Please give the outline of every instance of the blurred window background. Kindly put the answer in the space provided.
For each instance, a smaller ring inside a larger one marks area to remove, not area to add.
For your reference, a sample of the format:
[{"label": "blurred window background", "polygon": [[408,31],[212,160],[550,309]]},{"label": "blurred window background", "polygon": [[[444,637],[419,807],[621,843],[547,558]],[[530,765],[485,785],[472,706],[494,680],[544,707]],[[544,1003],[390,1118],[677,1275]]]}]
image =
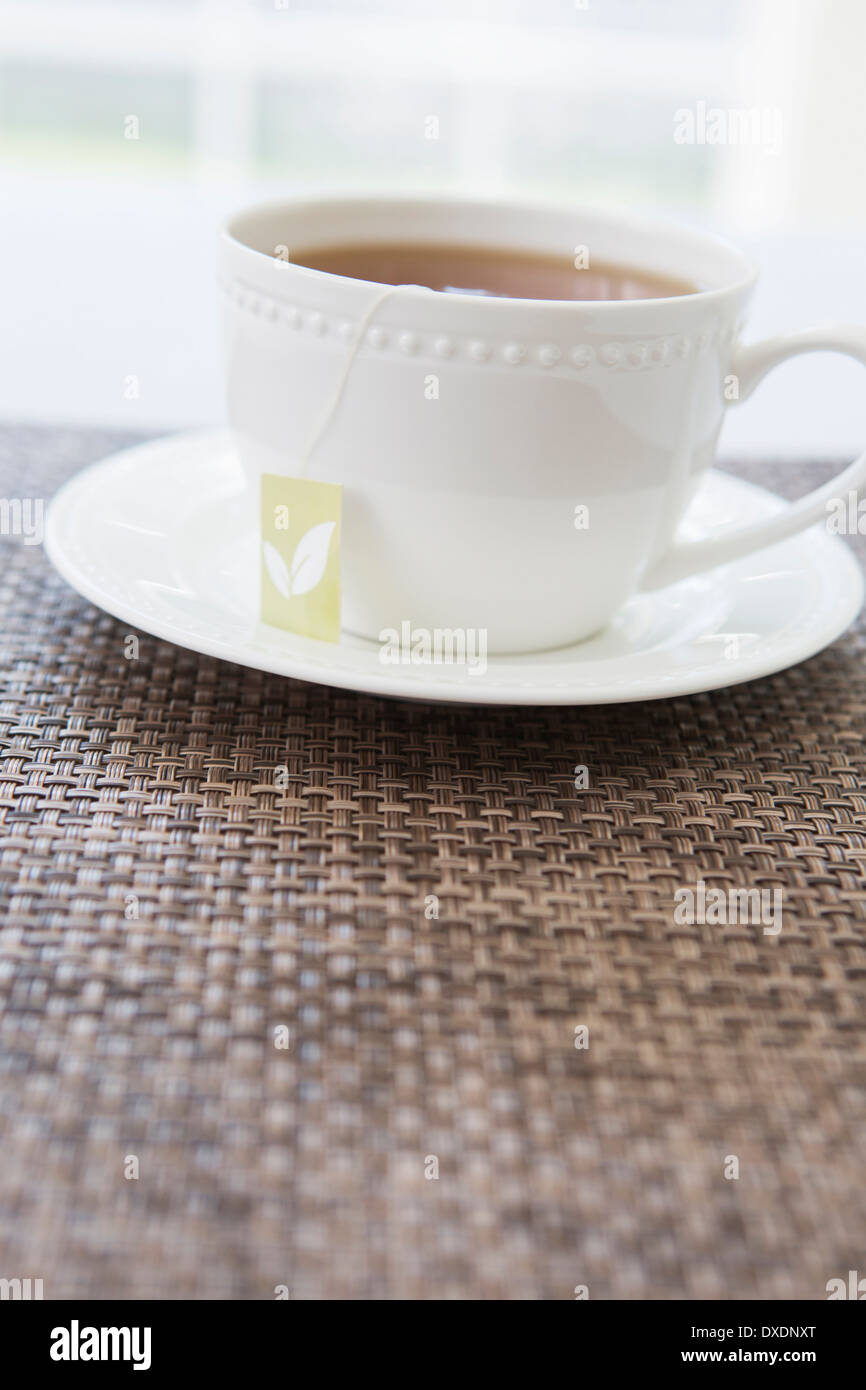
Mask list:
[{"label": "blurred window background", "polygon": [[[4,319],[0,411],[8,418],[74,421],[156,428],[220,420],[219,318],[213,284],[214,245],[221,216],[244,201],[320,189],[459,191],[612,203],[678,216],[729,233],[745,243],[765,270],[751,326],[756,334],[837,316],[866,318],[866,102],[860,69],[866,48],[866,4],[853,0],[326,0],[0,0],[0,170]],[[853,364],[790,365],[730,427],[725,440],[742,448],[846,451],[866,430],[865,393]],[[132,373],[142,382],[139,396],[129,400],[123,384]]]}]

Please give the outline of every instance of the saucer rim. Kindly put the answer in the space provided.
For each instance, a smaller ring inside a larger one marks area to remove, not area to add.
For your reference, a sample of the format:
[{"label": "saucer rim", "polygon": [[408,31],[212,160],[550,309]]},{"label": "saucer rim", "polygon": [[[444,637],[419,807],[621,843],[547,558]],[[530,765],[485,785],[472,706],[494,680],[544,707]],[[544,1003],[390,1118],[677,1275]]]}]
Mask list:
[{"label": "saucer rim", "polygon": [[[830,561],[841,583],[832,621],[820,623],[809,633],[780,645],[772,655],[716,659],[661,673],[582,685],[572,667],[560,667],[572,676],[555,680],[528,674],[525,680],[496,680],[495,670],[536,655],[541,662],[546,653],[488,657],[487,672],[477,688],[467,672],[461,680],[443,675],[402,681],[393,666],[371,671],[351,662],[351,648],[343,644],[318,643],[278,630],[280,644],[272,648],[252,638],[241,642],[208,637],[206,632],[151,618],[134,604],[118,599],[78,566],[64,543],[63,521],[78,497],[87,494],[102,473],[136,466],[138,454],[148,458],[156,452],[172,453],[185,446],[235,450],[230,429],[199,429],[155,437],[114,451],[80,470],[59,489],[48,506],[43,548],[60,576],[86,599],[115,618],[153,636],[202,655],[289,678],[382,697],[440,703],[483,705],[593,706],[676,698],[734,686],[787,670],[825,649],[848,629],[862,607],[866,583],[859,562],[843,541],[818,525],[783,542],[785,546],[803,545],[809,537],[823,551],[822,575]],[[740,494],[747,493],[779,508],[789,504],[768,489],[715,468],[711,475]],[[342,664],[332,664],[300,646],[342,647]],[[767,552],[757,552],[718,572],[727,576]],[[628,663],[638,652],[603,659],[612,663]],[[818,572],[817,558],[810,557],[812,571]]]}]

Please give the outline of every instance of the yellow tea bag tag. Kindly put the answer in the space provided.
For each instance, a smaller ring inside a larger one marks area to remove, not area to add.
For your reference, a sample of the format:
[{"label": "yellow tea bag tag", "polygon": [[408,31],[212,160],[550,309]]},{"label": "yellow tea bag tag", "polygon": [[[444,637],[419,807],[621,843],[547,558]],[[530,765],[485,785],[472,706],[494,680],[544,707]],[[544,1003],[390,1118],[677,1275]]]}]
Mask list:
[{"label": "yellow tea bag tag", "polygon": [[[301,635],[331,642],[339,641],[341,600],[340,579],[341,485],[316,481],[308,478],[263,474],[261,485],[261,622]],[[348,377],[369,325],[379,308],[390,298],[413,286],[388,285],[375,297],[359,320],[348,352],[321,417],[306,448],[295,459],[298,472],[308,471],[310,457],[331,425],[341,402]]]},{"label": "yellow tea bag tag", "polygon": [[264,473],[261,480],[261,622],[308,637],[336,643],[340,634],[340,569],[341,485]]}]

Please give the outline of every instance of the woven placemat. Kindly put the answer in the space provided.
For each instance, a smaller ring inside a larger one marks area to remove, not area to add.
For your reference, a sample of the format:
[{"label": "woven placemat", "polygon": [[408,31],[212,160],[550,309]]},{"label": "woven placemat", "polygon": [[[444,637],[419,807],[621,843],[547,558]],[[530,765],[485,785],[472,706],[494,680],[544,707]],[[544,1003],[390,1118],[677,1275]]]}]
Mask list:
[{"label": "woven placemat", "polygon": [[[0,1278],[43,1278],[45,1297],[200,1298],[503,1299],[640,1298],[824,1298],[827,1280],[866,1268],[866,933],[863,627],[796,669],[742,687],[663,702],[593,709],[440,707],[361,696],[249,671],[141,635],[138,660],[125,656],[126,628],[77,596],[55,575],[40,548],[2,541],[2,704],[0,708]],[[121,442],[105,435],[14,430],[0,436],[3,496],[47,496],[67,474]],[[709,886],[783,890],[784,929],[677,923],[673,894],[702,878]],[[820,468],[763,468],[749,476],[793,494],[818,477]],[[587,766],[589,787],[575,790],[575,765]]]}]

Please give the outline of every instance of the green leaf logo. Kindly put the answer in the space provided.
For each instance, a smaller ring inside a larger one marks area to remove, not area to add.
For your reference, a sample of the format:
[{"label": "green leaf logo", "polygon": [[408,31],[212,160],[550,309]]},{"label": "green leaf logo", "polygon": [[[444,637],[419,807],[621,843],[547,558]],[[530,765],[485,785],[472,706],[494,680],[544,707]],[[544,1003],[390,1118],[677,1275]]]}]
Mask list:
[{"label": "green leaf logo", "polygon": [[268,542],[263,543],[265,562],[270,578],[281,595],[287,599],[311,592],[321,580],[326,568],[330,539],[336,525],[332,520],[314,526],[302,536],[295,550],[289,570],[276,548]]}]

